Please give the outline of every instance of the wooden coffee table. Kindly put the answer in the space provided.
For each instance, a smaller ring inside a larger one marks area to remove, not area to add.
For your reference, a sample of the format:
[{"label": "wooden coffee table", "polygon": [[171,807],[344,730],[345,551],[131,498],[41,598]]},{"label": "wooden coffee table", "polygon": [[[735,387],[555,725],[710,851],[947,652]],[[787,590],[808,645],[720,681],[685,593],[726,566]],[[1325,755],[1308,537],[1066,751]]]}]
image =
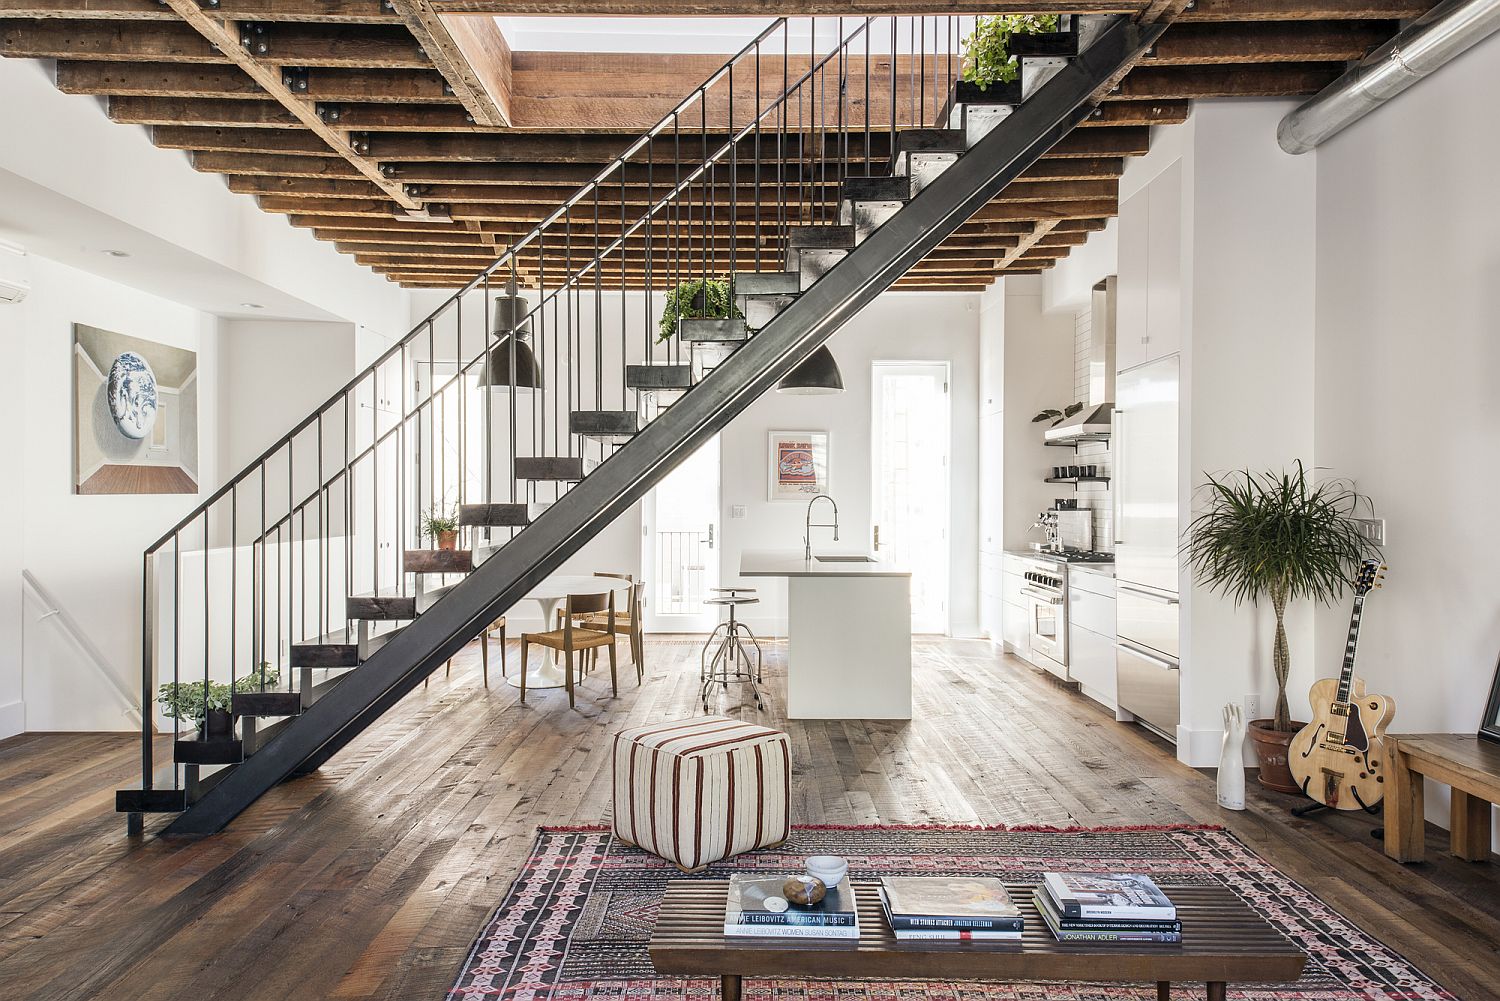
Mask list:
[{"label": "wooden coffee table", "polygon": [[716,881],[674,881],[664,894],[648,953],[661,974],[721,977],[723,1001],[739,1001],[742,978],[885,979],[1012,981],[1052,980],[1096,982],[1157,983],[1159,999],[1168,999],[1172,981],[1205,982],[1210,1001],[1224,999],[1228,982],[1287,982],[1301,977],[1305,954],[1231,892],[1223,887],[1175,887],[1170,890],[1184,928],[1184,942],[1176,945],[1131,943],[1060,943],[1055,940],[1030,899],[1035,884],[1012,884],[1007,887],[1024,914],[1026,928],[1019,943],[898,942],[884,921],[873,880],[853,883],[862,936],[858,941],[726,937],[722,932],[728,882]]}]

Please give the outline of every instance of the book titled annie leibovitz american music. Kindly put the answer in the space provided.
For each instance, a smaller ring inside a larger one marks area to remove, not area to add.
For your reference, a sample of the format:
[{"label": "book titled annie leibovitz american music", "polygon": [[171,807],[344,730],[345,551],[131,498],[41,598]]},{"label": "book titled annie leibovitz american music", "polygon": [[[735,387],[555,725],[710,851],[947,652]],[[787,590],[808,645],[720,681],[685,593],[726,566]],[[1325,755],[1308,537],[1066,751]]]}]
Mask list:
[{"label": "book titled annie leibovitz american music", "polygon": [[1109,919],[1169,921],[1177,918],[1175,906],[1150,877],[1139,874],[1067,873],[1048,872],[1044,874],[1044,887],[1057,907],[1058,914],[1064,918],[1093,920]]},{"label": "book titled annie leibovitz american music", "polygon": [[731,873],[724,922],[725,935],[768,937],[794,937],[859,939],[859,929],[853,891],[847,876],[834,887],[829,887],[820,903],[810,906],[800,906],[790,903],[783,894],[786,877],[766,877],[737,873]]}]

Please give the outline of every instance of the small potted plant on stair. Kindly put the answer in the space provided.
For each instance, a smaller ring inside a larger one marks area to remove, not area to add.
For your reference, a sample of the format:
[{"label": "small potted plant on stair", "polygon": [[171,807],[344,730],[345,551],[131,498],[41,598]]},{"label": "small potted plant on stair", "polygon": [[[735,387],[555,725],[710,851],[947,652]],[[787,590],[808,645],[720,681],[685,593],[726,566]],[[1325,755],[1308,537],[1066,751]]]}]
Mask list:
[{"label": "small potted plant on stair", "polygon": [[456,514],[433,508],[423,516],[421,529],[424,536],[433,540],[439,550],[451,551],[456,549],[459,525]]},{"label": "small potted plant on stair", "polygon": [[679,331],[679,321],[683,319],[731,319],[742,315],[734,304],[728,279],[706,277],[683,281],[666,293],[662,316],[659,322],[658,343],[667,341]]},{"label": "small potted plant on stair", "polygon": [[208,741],[233,739],[232,699],[234,692],[248,692],[274,687],[279,681],[279,672],[264,661],[256,672],[241,677],[232,685],[213,681],[171,682],[159,686],[158,698],[163,714],[169,718],[193,723],[198,729],[197,739]]},{"label": "small potted plant on stair", "polygon": [[1048,46],[1044,37],[1025,47],[1015,44],[1017,36],[1058,36],[1066,39],[1071,33],[1059,31],[1062,19],[1057,15],[1023,14],[1002,14],[977,18],[973,32],[965,38],[961,79],[955,84],[954,99],[955,104],[1002,104],[1013,105],[1021,103],[1021,68],[1017,50],[1024,48],[1026,54],[1038,54],[1056,46]]},{"label": "small potted plant on stair", "polygon": [[1184,545],[1196,582],[1239,603],[1269,601],[1275,617],[1272,663],[1278,689],[1274,717],[1249,721],[1248,730],[1260,760],[1260,784],[1276,791],[1295,793],[1299,790],[1287,766],[1287,751],[1292,738],[1305,724],[1291,720],[1286,692],[1291,656],[1284,624],[1287,604],[1305,599],[1326,605],[1340,598],[1363,560],[1378,552],[1355,523],[1355,513],[1370,503],[1345,481],[1333,480],[1313,485],[1299,460],[1294,471],[1252,473],[1247,470],[1209,479],[1202,489],[1207,496],[1206,506],[1191,522]]}]

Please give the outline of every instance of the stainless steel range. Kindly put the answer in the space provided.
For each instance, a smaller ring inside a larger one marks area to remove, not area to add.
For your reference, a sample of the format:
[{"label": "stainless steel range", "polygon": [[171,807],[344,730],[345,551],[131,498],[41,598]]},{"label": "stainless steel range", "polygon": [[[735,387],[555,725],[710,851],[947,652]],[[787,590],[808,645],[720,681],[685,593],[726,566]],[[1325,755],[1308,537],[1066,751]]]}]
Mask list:
[{"label": "stainless steel range", "polygon": [[1067,636],[1068,581],[1067,564],[1113,562],[1113,554],[1070,550],[1061,552],[1026,554],[1027,569],[1023,575],[1024,583],[1021,592],[1025,602],[1030,662],[1064,681],[1069,681]]}]

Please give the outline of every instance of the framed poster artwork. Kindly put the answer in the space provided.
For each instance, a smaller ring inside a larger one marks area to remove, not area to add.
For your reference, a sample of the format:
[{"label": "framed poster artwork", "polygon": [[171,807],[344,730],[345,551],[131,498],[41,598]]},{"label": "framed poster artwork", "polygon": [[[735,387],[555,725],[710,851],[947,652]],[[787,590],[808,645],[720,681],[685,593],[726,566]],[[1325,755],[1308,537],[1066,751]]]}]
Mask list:
[{"label": "framed poster artwork", "polygon": [[830,489],[829,474],[829,433],[825,431],[772,431],[769,436],[768,501],[805,501]]},{"label": "framed poster artwork", "polygon": [[1478,735],[1482,739],[1500,743],[1500,666],[1497,666]]},{"label": "framed poster artwork", "polygon": [[73,325],[74,443],[74,492],[78,494],[153,494],[198,492],[198,462],[197,365],[195,352],[82,324]]}]

